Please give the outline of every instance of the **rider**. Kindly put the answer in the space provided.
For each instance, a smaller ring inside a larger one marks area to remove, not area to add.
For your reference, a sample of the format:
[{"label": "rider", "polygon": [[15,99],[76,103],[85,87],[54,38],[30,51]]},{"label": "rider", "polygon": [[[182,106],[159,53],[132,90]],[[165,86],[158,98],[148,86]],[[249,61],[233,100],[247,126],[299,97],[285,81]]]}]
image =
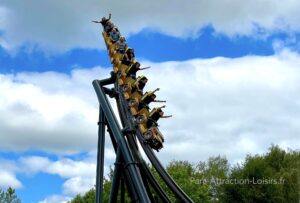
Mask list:
[{"label": "rider", "polygon": [[105,18],[104,16],[101,20],[102,21],[93,21],[91,22],[97,23],[101,23],[103,27],[105,32],[108,34],[109,34],[109,33],[112,29],[114,26],[112,22],[110,21],[111,17],[111,12],[109,15],[109,18]]},{"label": "rider", "polygon": [[150,128],[152,126],[156,126],[158,125],[157,122],[160,118],[167,118],[172,117],[172,115],[168,116],[164,116],[164,112],[161,110],[166,106],[162,106],[162,107],[155,108],[150,112],[149,117],[147,123],[148,128]]},{"label": "rider", "polygon": [[126,49],[127,49],[127,45],[125,41],[126,41],[124,37],[122,35],[116,43],[116,49],[117,53],[122,54],[124,54]]},{"label": "rider", "polygon": [[116,27],[115,27],[113,28],[112,29],[110,33],[109,31],[110,38],[112,43],[116,43],[119,39],[120,37],[120,33]]},{"label": "rider", "polygon": [[140,92],[138,93],[143,94],[143,90],[145,86],[148,81],[148,79],[144,76],[139,76],[134,84],[133,83],[132,93],[136,92]]},{"label": "rider", "polygon": [[128,48],[125,52],[124,56],[122,60],[122,64],[124,64],[128,66],[129,66],[134,62],[135,56],[133,48]]},{"label": "rider", "polygon": [[149,104],[152,102],[165,102],[167,101],[157,100],[156,101],[156,96],[155,92],[159,90],[159,88],[155,89],[157,90],[146,92],[141,99],[140,104],[139,102],[139,107],[138,109],[146,108],[149,109]]},{"label": "rider", "polygon": [[144,70],[150,68],[150,67],[141,68],[141,64],[140,63],[136,61],[136,62],[131,65],[131,66],[126,69],[126,77],[130,77],[134,79],[136,79],[136,75],[137,71],[142,70]]}]

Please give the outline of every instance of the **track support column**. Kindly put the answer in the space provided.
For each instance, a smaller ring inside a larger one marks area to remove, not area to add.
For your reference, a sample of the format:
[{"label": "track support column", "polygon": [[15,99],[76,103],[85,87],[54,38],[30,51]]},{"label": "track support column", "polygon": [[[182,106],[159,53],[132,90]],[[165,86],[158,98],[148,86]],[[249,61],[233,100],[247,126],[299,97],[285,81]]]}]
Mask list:
[{"label": "track support column", "polygon": [[116,158],[114,171],[112,183],[110,194],[110,196],[109,203],[113,203],[117,202],[118,192],[121,178],[123,169],[123,165],[121,152],[119,148],[117,150],[117,154]]},{"label": "track support column", "polygon": [[104,158],[105,138],[105,115],[100,105],[99,112],[99,119],[98,126],[99,124],[98,135],[98,141],[97,160],[96,179],[96,198],[95,202],[98,203],[102,203],[103,191],[103,180],[104,162]]}]

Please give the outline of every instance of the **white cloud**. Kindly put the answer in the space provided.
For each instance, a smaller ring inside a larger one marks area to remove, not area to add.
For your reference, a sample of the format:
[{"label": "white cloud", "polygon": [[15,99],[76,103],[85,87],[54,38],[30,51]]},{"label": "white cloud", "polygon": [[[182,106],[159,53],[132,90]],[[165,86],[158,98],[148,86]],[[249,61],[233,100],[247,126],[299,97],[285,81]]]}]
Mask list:
[{"label": "white cloud", "polygon": [[44,73],[40,74],[34,73],[22,73],[15,75],[0,75],[0,89],[1,93],[0,100],[1,123],[0,138],[0,148],[4,150],[26,150],[32,148],[38,148],[42,150],[73,153],[82,150],[87,150],[96,147],[98,107],[97,100],[91,82],[97,76],[105,75],[109,70],[92,69],[94,70],[75,70],[71,76],[57,73]]},{"label": "white cloud", "polygon": [[[36,156],[29,156],[20,158],[16,164],[18,168],[17,172],[33,176],[39,173],[45,173],[53,175],[57,175],[61,177],[65,181],[62,186],[62,195],[67,198],[75,196],[78,194],[83,194],[95,186],[96,180],[96,157],[93,153],[84,157],[84,159],[78,160],[67,158],[62,157],[55,161],[50,160],[48,157]],[[114,157],[106,156],[105,157],[104,175],[108,174],[109,170],[108,166],[113,165]],[[110,153],[110,148],[106,150]],[[56,196],[56,195],[52,197],[63,197],[61,196]],[[49,201],[47,197],[45,201]]]},{"label": "white cloud", "polygon": [[64,194],[74,196],[78,194],[83,194],[88,191],[94,186],[96,182],[95,178],[89,178],[77,176],[78,177],[73,177],[67,180],[63,185],[63,190]]},{"label": "white cloud", "polygon": [[56,0],[43,2],[28,0],[25,5],[15,0],[3,0],[0,5],[0,30],[4,31],[0,37],[0,42],[3,47],[10,49],[22,44],[33,45],[37,44],[43,48],[59,50],[65,50],[76,47],[95,48],[104,47],[102,42],[99,38],[99,29],[97,25],[91,23],[91,20],[97,19],[103,16],[107,16],[110,11],[113,15],[113,21],[121,28],[122,32],[126,35],[139,32],[143,29],[148,29],[179,37],[191,37],[196,36],[201,28],[207,25],[212,25],[218,33],[223,33],[230,36],[239,35],[251,35],[259,33],[264,35],[268,33],[276,31],[291,32],[299,32],[300,28],[299,18],[300,8],[300,2],[292,0],[282,1],[260,0],[247,1],[231,0],[220,0],[203,1],[195,0],[183,1],[175,0],[171,2],[167,0],[142,2],[136,0],[127,2],[103,0],[104,1],[90,0],[84,2],[77,0],[71,2],[66,0],[60,1]]},{"label": "white cloud", "polygon": [[38,202],[40,203],[66,203],[72,199],[73,198],[61,195],[54,195],[50,196],[41,201]]},{"label": "white cloud", "polygon": [[20,188],[22,187],[22,183],[18,180],[13,172],[5,170],[0,168],[0,188],[6,188],[10,187],[15,188]]},{"label": "white cloud", "polygon": [[15,174],[18,169],[14,161],[4,159],[0,158],[0,188],[6,188],[10,187],[15,188],[20,188],[23,186],[21,182],[18,179]]},{"label": "white cloud", "polygon": [[43,172],[55,175],[58,175],[63,178],[71,178],[79,176],[92,178],[95,176],[96,170],[96,157],[89,157],[88,156],[89,160],[83,159],[85,160],[75,160],[68,158],[61,158],[56,161],[52,161],[48,159],[50,158],[38,156],[27,156],[29,157],[24,157],[20,158],[19,163],[21,167],[22,172],[25,172],[29,174],[34,174],[39,172]]}]

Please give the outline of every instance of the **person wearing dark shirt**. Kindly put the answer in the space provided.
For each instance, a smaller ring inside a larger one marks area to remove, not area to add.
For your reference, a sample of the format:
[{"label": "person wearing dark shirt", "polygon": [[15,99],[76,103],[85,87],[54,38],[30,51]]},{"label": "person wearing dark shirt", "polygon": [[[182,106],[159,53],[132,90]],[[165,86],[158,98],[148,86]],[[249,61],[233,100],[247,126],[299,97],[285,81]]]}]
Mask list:
[{"label": "person wearing dark shirt", "polygon": [[166,106],[161,106],[163,107],[155,108],[150,112],[150,113],[147,123],[147,127],[149,128],[153,126],[158,126],[157,121],[161,118],[167,118],[172,117],[172,115],[168,116],[164,116],[164,112],[161,110]]},{"label": "person wearing dark shirt", "polygon": [[154,101],[155,101],[156,95],[154,94],[150,94],[152,95],[146,95],[146,97],[143,97],[140,103],[139,102],[138,110],[142,109],[143,108],[150,109],[149,104]]},{"label": "person wearing dark shirt", "polygon": [[134,79],[136,79],[136,75],[137,71],[142,70],[144,70],[150,68],[150,67],[141,68],[141,67],[140,63],[136,61],[136,62],[126,69],[126,77],[130,77]]},{"label": "person wearing dark shirt", "polygon": [[122,64],[129,66],[130,65],[133,63],[135,57],[134,50],[132,48],[128,48],[126,51],[122,60]]},{"label": "person wearing dark shirt", "polygon": [[109,33],[112,29],[114,27],[113,23],[110,22],[111,16],[111,12],[109,15],[109,18],[105,18],[104,16],[101,20],[102,21],[93,21],[91,22],[97,23],[101,23],[103,27],[105,32],[108,34],[109,34]]},{"label": "person wearing dark shirt", "polygon": [[108,19],[104,17],[102,19],[100,22],[104,27],[106,25],[109,20],[110,22],[111,17],[111,13],[110,12],[109,17]]},{"label": "person wearing dark shirt", "polygon": [[165,102],[167,101],[157,100],[156,99],[156,94],[154,94],[155,92],[159,90],[159,88],[156,89],[156,90],[148,92],[145,93],[141,99],[141,101],[140,101],[138,109],[141,110],[139,109],[145,108],[149,109],[149,104],[152,102]]},{"label": "person wearing dark shirt", "polygon": [[145,76],[139,76],[134,84],[132,88],[132,93],[137,92],[139,92],[142,96],[143,92],[143,89],[145,86],[148,80]]},{"label": "person wearing dark shirt", "polygon": [[127,74],[127,75],[125,76],[130,77],[134,79],[136,79],[136,74],[138,70],[139,72],[140,68],[140,63],[138,62],[136,62],[132,65],[126,70]]},{"label": "person wearing dark shirt", "polygon": [[137,85],[138,89],[138,90],[142,92],[145,86],[148,81],[149,80],[145,77],[143,77],[138,83]]}]

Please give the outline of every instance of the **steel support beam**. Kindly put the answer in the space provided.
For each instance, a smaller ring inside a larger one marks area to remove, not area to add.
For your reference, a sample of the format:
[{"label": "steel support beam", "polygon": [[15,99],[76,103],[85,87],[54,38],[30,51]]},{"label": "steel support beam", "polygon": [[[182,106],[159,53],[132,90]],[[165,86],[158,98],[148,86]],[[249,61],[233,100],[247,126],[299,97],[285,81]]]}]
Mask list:
[{"label": "steel support beam", "polygon": [[104,113],[100,105],[99,114],[99,119],[98,126],[99,124],[98,135],[98,141],[97,160],[96,179],[96,203],[102,203],[103,189],[103,180],[104,162],[104,158],[105,138],[105,118]]}]

